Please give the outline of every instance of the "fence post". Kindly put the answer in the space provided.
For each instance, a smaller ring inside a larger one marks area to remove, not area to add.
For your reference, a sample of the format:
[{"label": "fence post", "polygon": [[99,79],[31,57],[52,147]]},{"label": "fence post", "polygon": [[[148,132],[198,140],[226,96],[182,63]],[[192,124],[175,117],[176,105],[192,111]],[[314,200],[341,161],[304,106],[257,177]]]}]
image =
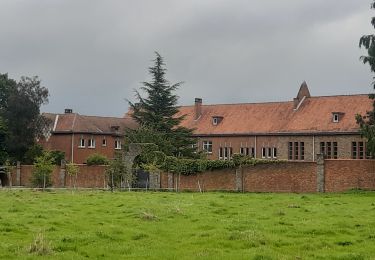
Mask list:
[{"label": "fence post", "polygon": [[243,178],[242,167],[240,166],[236,168],[235,173],[235,179],[236,187],[236,191],[241,192],[243,192]]},{"label": "fence post", "polygon": [[65,187],[65,182],[66,164],[65,160],[61,160],[61,164],[59,176],[60,183],[60,187]]},{"label": "fence post", "polygon": [[325,192],[325,180],[324,163],[324,155],[322,154],[317,154],[317,162],[316,160],[317,166],[317,192],[321,192],[321,193]]},{"label": "fence post", "polygon": [[17,161],[16,172],[16,184],[17,186],[21,186],[21,168],[20,161]]},{"label": "fence post", "polygon": [[167,175],[168,173],[168,190],[172,190],[174,189],[173,180],[173,173],[169,173],[168,171]]}]

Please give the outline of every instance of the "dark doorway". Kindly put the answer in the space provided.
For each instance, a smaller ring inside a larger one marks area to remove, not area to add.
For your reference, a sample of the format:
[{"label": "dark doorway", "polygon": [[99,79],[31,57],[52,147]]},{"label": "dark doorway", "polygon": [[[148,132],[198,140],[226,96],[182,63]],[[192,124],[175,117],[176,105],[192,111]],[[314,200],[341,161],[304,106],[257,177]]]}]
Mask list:
[{"label": "dark doorway", "polygon": [[140,170],[136,170],[135,175],[135,180],[133,186],[135,188],[148,189],[150,185],[149,184],[149,173],[139,169]]},{"label": "dark doorway", "polygon": [[5,169],[0,167],[0,187],[9,186],[9,181],[8,176],[5,170]]}]

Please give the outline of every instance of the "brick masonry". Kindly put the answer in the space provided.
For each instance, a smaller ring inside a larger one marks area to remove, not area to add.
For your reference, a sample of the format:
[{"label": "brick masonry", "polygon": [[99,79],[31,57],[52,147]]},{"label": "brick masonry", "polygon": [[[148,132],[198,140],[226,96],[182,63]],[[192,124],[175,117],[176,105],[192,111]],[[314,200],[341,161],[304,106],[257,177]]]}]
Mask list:
[{"label": "brick masonry", "polygon": [[[340,192],[352,189],[356,189],[375,190],[375,160],[358,160],[346,159],[326,160],[328,159],[315,162],[296,162],[290,161],[278,164],[266,164],[246,167],[235,169],[226,169],[206,172],[188,176],[169,173],[161,173],[153,188],[170,189],[168,190],[212,191],[216,190],[229,191],[260,192]],[[106,188],[108,181],[105,172],[106,166],[96,166],[78,165],[79,169],[79,173],[76,178],[66,175],[63,168],[57,166],[54,170],[52,176],[53,187],[71,187],[75,184],[77,187],[88,188]],[[12,185],[31,187],[30,181],[33,167],[28,165],[21,165],[18,169],[14,169],[12,176]]]}]

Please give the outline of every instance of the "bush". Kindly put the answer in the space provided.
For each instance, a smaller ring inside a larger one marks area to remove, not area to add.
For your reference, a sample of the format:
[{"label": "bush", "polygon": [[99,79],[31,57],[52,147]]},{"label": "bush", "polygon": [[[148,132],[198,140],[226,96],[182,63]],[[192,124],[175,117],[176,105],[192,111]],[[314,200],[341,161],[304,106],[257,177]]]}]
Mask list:
[{"label": "bush", "polygon": [[61,161],[64,160],[65,160],[65,152],[56,150],[52,151],[50,151],[50,154],[52,158],[55,165],[61,165]]},{"label": "bush", "polygon": [[101,154],[95,153],[91,155],[87,158],[87,165],[91,166],[92,165],[108,165],[109,163],[109,162],[108,158]]}]

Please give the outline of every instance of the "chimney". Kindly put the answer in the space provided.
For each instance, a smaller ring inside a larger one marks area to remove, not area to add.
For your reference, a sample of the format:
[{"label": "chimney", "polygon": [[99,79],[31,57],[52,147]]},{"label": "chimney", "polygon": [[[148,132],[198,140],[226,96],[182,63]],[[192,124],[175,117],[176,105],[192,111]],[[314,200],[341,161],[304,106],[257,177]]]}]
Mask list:
[{"label": "chimney", "polygon": [[68,108],[66,108],[64,112],[66,113],[64,114],[69,114],[73,113],[73,110]]},{"label": "chimney", "polygon": [[202,99],[200,98],[195,98],[195,103],[194,110],[195,114],[194,115],[194,119],[197,120],[199,119],[202,113]]}]

